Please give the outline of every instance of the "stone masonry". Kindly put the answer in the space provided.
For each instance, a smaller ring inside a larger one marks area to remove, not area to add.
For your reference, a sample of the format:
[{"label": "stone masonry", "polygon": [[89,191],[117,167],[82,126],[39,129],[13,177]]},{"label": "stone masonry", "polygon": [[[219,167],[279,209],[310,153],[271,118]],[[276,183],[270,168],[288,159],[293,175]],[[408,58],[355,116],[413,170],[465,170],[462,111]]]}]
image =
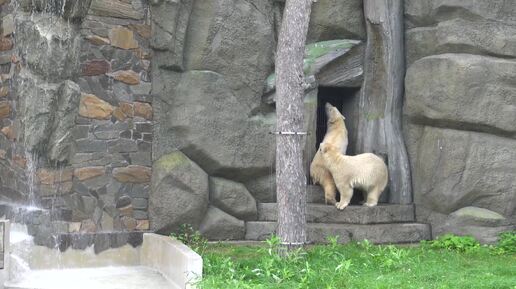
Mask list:
[{"label": "stone masonry", "polygon": [[137,0],[129,1],[108,0],[68,1],[61,11],[55,12],[53,1],[1,1],[2,35],[0,46],[0,67],[1,71],[0,106],[1,129],[0,140],[0,202],[30,202],[44,209],[51,209],[52,214],[26,220],[31,233],[37,236],[52,233],[62,233],[149,230],[148,200],[150,188],[151,170],[152,125],[153,115],[150,76],[151,55],[149,47],[150,39],[150,16],[146,1]]}]

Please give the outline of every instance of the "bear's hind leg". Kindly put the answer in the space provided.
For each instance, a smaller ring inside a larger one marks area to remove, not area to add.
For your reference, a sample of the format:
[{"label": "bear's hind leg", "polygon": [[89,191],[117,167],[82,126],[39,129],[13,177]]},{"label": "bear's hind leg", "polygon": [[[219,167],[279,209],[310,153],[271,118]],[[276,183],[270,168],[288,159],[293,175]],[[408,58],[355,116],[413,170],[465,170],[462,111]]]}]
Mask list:
[{"label": "bear's hind leg", "polygon": [[332,205],[336,203],[336,194],[337,190],[336,185],[332,176],[329,170],[325,169],[321,176],[319,182],[323,188],[325,196],[325,202],[326,204],[330,204]]},{"label": "bear's hind leg", "polygon": [[379,197],[383,190],[378,186],[376,186],[368,192],[366,201],[363,205],[368,207],[372,207],[377,205]]},{"label": "bear's hind leg", "polygon": [[353,188],[349,186],[345,186],[347,187],[340,189],[339,187],[340,197],[340,202],[336,203],[336,207],[340,210],[342,210],[348,206],[353,194]]},{"label": "bear's hind leg", "polygon": [[330,182],[329,180],[327,180],[322,184],[323,190],[324,188],[325,200],[325,204],[329,204],[332,205],[336,203],[336,186],[332,179]]}]

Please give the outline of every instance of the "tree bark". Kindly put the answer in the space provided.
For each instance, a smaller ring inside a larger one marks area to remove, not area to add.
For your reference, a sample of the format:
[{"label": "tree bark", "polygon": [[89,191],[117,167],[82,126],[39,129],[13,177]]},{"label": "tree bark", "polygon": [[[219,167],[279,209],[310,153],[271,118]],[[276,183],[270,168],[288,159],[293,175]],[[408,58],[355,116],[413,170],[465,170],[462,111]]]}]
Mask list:
[{"label": "tree bark", "polygon": [[[276,104],[277,116],[277,132],[302,132],[304,128],[304,78],[303,65],[305,42],[308,29],[312,0],[287,0],[278,41],[278,47],[276,57],[276,86],[277,100]],[[303,167],[303,135],[278,134],[277,140],[276,161],[277,194],[278,204],[278,235],[284,245],[289,249],[301,246],[306,242],[306,178]]]},{"label": "tree bark", "polygon": [[364,64],[364,80],[360,97],[358,140],[358,152],[373,152],[386,155],[389,169],[389,203],[407,204],[412,202],[412,191],[409,161],[401,130],[401,113],[402,107],[405,69],[404,65],[403,12],[403,0],[364,0],[364,11],[366,20],[367,36],[367,43]]}]

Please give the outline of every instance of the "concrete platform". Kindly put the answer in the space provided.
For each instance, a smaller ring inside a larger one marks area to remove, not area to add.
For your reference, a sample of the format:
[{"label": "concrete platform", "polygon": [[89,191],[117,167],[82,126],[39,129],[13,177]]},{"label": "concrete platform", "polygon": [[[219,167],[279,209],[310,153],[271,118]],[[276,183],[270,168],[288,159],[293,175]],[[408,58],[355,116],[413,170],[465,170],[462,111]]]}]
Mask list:
[{"label": "concrete platform", "polygon": [[[429,224],[413,223],[402,223],[380,224],[361,225],[357,224],[336,224],[308,223],[308,241],[317,243],[324,242],[328,236],[339,236],[339,242],[344,243],[352,241],[361,241],[366,239],[376,244],[387,243],[412,243],[431,239],[431,233]],[[246,222],[246,240],[264,240],[270,237],[271,234],[276,233],[277,222],[257,222]]]},{"label": "concrete platform", "polygon": [[[350,206],[341,211],[334,206],[321,204],[307,204],[307,223],[329,223],[352,224],[373,224],[392,223],[413,222],[415,219],[415,211],[413,205],[399,205],[393,204],[379,205],[374,207],[356,206]],[[258,206],[258,221],[277,221],[277,203],[260,203]]]},{"label": "concrete platform", "polygon": [[95,251],[95,244],[79,249],[69,245],[65,251],[37,245],[33,241],[32,236],[28,235],[26,226],[20,225],[11,234],[10,242],[11,248],[8,260],[8,266],[5,271],[4,278],[5,283],[0,283],[0,288],[33,289],[125,289],[139,288],[160,289],[164,288],[179,289],[187,289],[194,288],[194,284],[202,277],[202,258],[196,253],[182,243],[169,237],[150,233],[142,234],[142,242],[124,245],[116,248],[112,247],[101,251]]},{"label": "concrete platform", "polygon": [[147,288],[158,289],[181,288],[176,285],[165,278],[162,274],[155,270],[145,267],[105,267],[101,268],[64,269],[42,270],[34,270],[21,276],[20,280],[9,281],[5,283],[5,289],[133,289]]}]

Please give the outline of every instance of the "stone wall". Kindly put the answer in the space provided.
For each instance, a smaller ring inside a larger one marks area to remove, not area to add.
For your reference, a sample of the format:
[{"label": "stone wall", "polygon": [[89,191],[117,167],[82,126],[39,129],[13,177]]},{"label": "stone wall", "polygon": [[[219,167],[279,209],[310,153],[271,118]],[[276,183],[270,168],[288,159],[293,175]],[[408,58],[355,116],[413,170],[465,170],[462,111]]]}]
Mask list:
[{"label": "stone wall", "polygon": [[2,33],[0,59],[2,81],[0,109],[2,128],[0,138],[0,182],[2,193],[0,201],[34,205],[47,210],[32,214],[29,221],[30,232],[37,236],[42,234],[70,232],[128,231],[149,229],[148,199],[150,190],[153,116],[151,86],[150,14],[146,1],[93,0],[85,1],[70,0],[65,2],[12,0],[0,1],[2,12]]},{"label": "stone wall", "polygon": [[[167,234],[187,222],[213,239],[242,239],[245,234],[245,222],[257,220],[257,203],[275,202],[275,138],[268,133],[276,127],[273,95],[264,93],[266,79],[274,70],[274,55],[284,0],[214,0],[210,1],[122,0],[0,0],[1,15],[0,62],[0,202],[29,204],[52,210],[31,212],[22,219],[36,236],[67,232],[129,231],[150,229]],[[516,156],[515,51],[516,4],[511,1],[425,1],[405,1],[407,75],[405,83],[404,132],[411,161],[418,222],[431,222],[435,235],[445,232],[472,233],[490,242],[496,233],[514,226]],[[362,1],[319,0],[314,4],[308,36],[309,43],[333,39],[366,40]],[[361,87],[364,45],[358,45],[350,54],[331,63],[315,79],[322,86]],[[316,89],[305,98],[308,108],[314,108]]]},{"label": "stone wall", "polygon": [[[208,237],[216,239],[243,239],[245,232],[244,221],[257,220],[256,202],[275,202],[275,137],[269,134],[275,127],[275,105],[264,93],[265,80],[274,70],[274,54],[283,5],[282,1],[270,0],[228,0],[198,1],[187,0],[183,1],[151,1],[153,34],[151,44],[154,51],[153,80],[153,92],[157,97],[153,104],[155,119],[153,151],[153,176],[150,203],[151,228],[167,234],[177,228],[179,224],[187,222],[198,228]],[[320,0],[314,6],[309,35],[309,43],[323,40],[347,38],[360,40],[365,38],[365,32],[361,0],[353,1]],[[316,105],[313,94],[306,99]]]},{"label": "stone wall", "polygon": [[484,241],[493,241],[498,232],[513,228],[516,223],[514,216],[516,201],[516,67],[516,39],[516,1],[452,1],[420,1],[405,1],[407,68],[405,87],[405,134],[412,165],[414,191],[418,221],[432,223],[434,235],[450,232],[475,235]]}]

